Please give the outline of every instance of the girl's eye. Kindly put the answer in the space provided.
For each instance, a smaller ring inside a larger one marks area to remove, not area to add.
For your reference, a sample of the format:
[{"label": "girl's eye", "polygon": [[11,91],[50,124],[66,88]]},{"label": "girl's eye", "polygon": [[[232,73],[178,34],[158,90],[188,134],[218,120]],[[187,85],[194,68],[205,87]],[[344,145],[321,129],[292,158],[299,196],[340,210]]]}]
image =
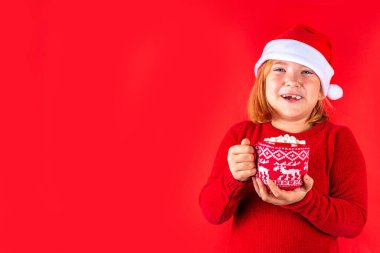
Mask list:
[{"label": "girl's eye", "polygon": [[280,67],[277,67],[273,69],[273,71],[284,72],[285,72],[285,69]]},{"label": "girl's eye", "polygon": [[301,72],[304,74],[313,74],[315,73],[309,70],[305,70]]}]

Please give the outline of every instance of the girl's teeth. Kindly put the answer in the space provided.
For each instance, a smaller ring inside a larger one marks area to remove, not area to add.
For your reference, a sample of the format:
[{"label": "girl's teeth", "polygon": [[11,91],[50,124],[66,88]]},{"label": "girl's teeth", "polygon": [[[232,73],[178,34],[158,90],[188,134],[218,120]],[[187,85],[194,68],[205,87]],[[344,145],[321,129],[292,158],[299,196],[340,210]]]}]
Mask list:
[{"label": "girl's teeth", "polygon": [[301,99],[301,96],[295,95],[282,95],[283,98],[289,98],[289,97],[293,99],[297,99],[297,100]]}]

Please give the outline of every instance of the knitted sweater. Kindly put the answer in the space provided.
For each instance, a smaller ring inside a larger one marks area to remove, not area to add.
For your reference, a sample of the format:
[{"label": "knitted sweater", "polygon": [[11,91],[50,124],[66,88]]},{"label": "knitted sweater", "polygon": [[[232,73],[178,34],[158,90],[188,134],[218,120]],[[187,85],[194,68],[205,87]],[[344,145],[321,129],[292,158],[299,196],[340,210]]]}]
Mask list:
[{"label": "knitted sweater", "polygon": [[249,138],[252,145],[268,137],[275,137],[287,133],[273,127],[270,123],[256,124],[249,121],[244,121],[233,126],[226,134],[217,152],[212,171],[207,183],[202,189],[199,200],[201,208],[206,218],[213,224],[220,224],[228,220],[233,216],[232,231],[229,246],[229,252],[283,253],[312,252],[322,253],[333,252],[339,252],[337,237],[354,237],[360,233],[367,219],[367,185],[365,161],[358,145],[352,133],[348,128],[327,122],[317,124],[307,131],[296,134],[289,134],[301,140],[305,140],[310,147],[310,154],[308,174],[314,179],[314,186],[300,202],[284,206],[278,206],[264,202],[257,195],[253,187],[252,181],[241,182],[234,179],[229,169],[227,158],[228,151],[231,146],[240,144],[242,139]]}]

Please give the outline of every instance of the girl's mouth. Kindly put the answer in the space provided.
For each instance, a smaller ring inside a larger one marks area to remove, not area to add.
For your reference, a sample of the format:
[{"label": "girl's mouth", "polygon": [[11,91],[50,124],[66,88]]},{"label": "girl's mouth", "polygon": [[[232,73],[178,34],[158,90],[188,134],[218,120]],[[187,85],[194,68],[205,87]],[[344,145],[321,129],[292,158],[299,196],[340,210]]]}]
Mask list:
[{"label": "girl's mouth", "polygon": [[301,96],[297,95],[284,94],[282,95],[281,96],[281,97],[290,102],[295,102],[301,100],[302,98]]}]

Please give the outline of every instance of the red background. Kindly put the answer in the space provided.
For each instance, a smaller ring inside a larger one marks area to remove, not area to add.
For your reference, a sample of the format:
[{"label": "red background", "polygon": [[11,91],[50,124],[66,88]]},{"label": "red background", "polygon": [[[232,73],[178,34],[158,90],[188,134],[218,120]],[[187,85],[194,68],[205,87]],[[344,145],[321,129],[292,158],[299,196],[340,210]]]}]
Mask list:
[{"label": "red background", "polygon": [[206,223],[198,205],[198,195],[209,174],[216,150],[224,134],[231,125],[246,118],[246,103],[253,78],[253,68],[266,42],[279,33],[297,23],[306,23],[330,35],[334,48],[337,83],[344,87],[345,98],[333,103],[335,110],[332,121],[350,126],[360,145],[367,161],[369,189],[369,211],[368,222],[362,234],[354,240],[341,239],[342,252],[380,252],[379,191],[379,169],[376,160],[379,137],[378,72],[380,53],[380,9],[367,0],[351,6],[344,1],[210,1],[137,1],[133,4],[123,1],[15,1],[1,1],[1,87],[0,98],[2,126],[0,172],[0,252],[224,252],[231,222],[217,226]]}]

